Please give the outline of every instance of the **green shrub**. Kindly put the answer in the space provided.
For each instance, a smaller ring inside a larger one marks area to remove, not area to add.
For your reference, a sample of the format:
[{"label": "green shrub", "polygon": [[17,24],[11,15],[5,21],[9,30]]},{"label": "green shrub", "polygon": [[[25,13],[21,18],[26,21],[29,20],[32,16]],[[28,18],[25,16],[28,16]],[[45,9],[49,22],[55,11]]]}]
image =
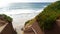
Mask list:
[{"label": "green shrub", "polygon": [[25,26],[27,24],[32,25],[35,21],[37,19],[30,19],[32,20],[27,20],[29,21],[25,22]]},{"label": "green shrub", "polygon": [[11,17],[4,14],[0,14],[0,16],[4,16],[2,18],[10,23],[11,21],[12,23],[12,18]]},{"label": "green shrub", "polygon": [[29,23],[31,21],[29,20],[25,22],[25,25]]},{"label": "green shrub", "polygon": [[[36,19],[36,20],[43,31],[44,30],[51,30],[53,27],[56,20],[60,15],[60,1],[56,1],[58,2],[55,2],[47,6],[41,13],[37,15],[34,19]],[[30,23],[30,20],[26,22],[26,23]],[[33,20],[32,19],[32,21],[33,21]],[[32,22],[31,21],[31,23],[32,23]]]},{"label": "green shrub", "polygon": [[58,2],[52,3],[52,4],[47,6],[40,14],[35,17],[37,21],[38,22],[40,27],[44,30],[48,29],[48,30],[53,28],[53,24],[54,24],[56,19],[60,16],[60,1],[56,1]]}]

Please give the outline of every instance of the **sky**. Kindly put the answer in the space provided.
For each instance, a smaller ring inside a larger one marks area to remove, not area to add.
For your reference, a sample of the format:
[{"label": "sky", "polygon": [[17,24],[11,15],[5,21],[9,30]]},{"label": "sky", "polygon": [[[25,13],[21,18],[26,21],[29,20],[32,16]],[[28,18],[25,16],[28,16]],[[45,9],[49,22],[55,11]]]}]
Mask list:
[{"label": "sky", "polygon": [[10,3],[14,3],[21,2],[54,2],[58,0],[0,0],[0,7],[2,7],[6,6]]}]

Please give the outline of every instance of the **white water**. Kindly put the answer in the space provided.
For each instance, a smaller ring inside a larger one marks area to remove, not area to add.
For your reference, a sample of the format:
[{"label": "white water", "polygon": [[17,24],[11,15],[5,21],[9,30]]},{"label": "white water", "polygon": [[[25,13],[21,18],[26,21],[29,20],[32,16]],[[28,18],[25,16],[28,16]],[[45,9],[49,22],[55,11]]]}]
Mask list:
[{"label": "white water", "polygon": [[0,14],[5,14],[11,16],[13,19],[13,23],[12,21],[13,26],[16,30],[18,34],[22,34],[21,28],[23,27],[25,22],[28,20],[32,19],[33,18],[39,13],[43,10],[34,11],[36,10],[28,10],[24,9],[22,10],[18,9],[20,10],[11,10],[5,11],[1,11]]},{"label": "white water", "polygon": [[38,13],[24,13],[20,14],[12,15],[14,17],[13,24],[14,27],[18,33],[18,34],[22,34],[22,33],[21,29],[26,21],[31,19],[35,17],[37,14]]}]

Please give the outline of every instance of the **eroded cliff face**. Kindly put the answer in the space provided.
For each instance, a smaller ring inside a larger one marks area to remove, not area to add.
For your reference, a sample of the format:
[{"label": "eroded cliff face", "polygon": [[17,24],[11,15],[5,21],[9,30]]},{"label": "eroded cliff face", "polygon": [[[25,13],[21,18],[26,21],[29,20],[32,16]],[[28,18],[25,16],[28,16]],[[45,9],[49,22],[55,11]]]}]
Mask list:
[{"label": "eroded cliff face", "polygon": [[44,30],[45,34],[60,34],[60,19],[56,20],[56,21],[54,25],[54,28],[50,30],[45,30],[45,32]]},{"label": "eroded cliff face", "polygon": [[[42,12],[38,14],[34,19],[34,20],[32,20],[32,22],[31,22],[31,20],[27,21],[26,23],[28,24],[28,23],[33,23],[33,24],[31,24],[33,26],[33,28],[35,28],[35,30],[37,33],[40,34],[40,33],[44,33],[44,34],[60,34],[60,20],[59,17],[60,17],[60,1],[55,2],[47,6]],[[37,22],[34,21],[36,19]],[[40,26],[40,28],[38,26]],[[40,30],[41,32],[39,32]],[[36,23],[36,24],[35,23]],[[35,24],[35,25],[34,25]],[[31,28],[31,27],[30,27]],[[38,31],[38,32],[37,31]]]},{"label": "eroded cliff face", "polygon": [[1,28],[0,32],[1,30],[0,34],[17,34],[15,30],[13,29],[12,22],[12,18],[4,14],[0,14],[0,28]]},{"label": "eroded cliff face", "polygon": [[4,28],[0,34],[17,34],[17,33],[13,28],[12,23],[8,23],[5,28]]},{"label": "eroded cliff face", "polygon": [[37,22],[36,20],[32,25],[27,26],[25,25],[26,26],[24,30],[23,29],[24,33],[25,34],[44,34],[44,30],[43,32]]},{"label": "eroded cliff face", "polygon": [[[27,26],[27,28],[25,30],[23,30],[24,31],[24,34],[35,34],[36,33],[36,34],[60,34],[60,19],[58,19],[55,21],[55,23],[52,29],[51,30],[42,30],[38,24],[37,22],[34,22],[30,27]],[[34,28],[32,29],[32,28]],[[35,29],[33,30],[33,29]],[[35,30],[35,31],[34,31]]]}]

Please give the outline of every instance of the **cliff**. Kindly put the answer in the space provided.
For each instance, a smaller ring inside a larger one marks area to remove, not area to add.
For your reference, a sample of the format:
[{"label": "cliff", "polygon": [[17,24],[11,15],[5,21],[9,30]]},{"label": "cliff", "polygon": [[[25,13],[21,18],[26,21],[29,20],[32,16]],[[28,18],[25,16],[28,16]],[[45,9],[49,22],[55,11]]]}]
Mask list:
[{"label": "cliff", "polygon": [[[0,34],[17,34],[17,32],[13,29],[13,26],[12,26],[12,18],[11,17],[4,14],[0,14],[0,27],[3,27],[1,30]],[[6,23],[7,23],[7,24]],[[6,24],[6,25],[5,25]],[[5,26],[4,25],[5,25]],[[4,27],[3,26],[4,26]]]},{"label": "cliff", "polygon": [[[36,24],[37,23],[39,24],[38,25],[43,32],[45,33],[43,34],[60,34],[60,25],[59,27],[60,23],[60,20],[59,22],[60,18],[60,1],[56,1],[58,2],[55,2],[49,5],[39,14],[34,18],[33,18],[34,20],[31,20],[27,21],[25,24],[25,26],[28,24],[30,23],[30,25],[32,25],[35,23],[35,21],[33,21],[36,20]],[[36,26],[37,24],[35,25],[33,26]],[[37,28],[37,30],[38,29],[40,28]],[[31,21],[32,21],[33,22],[31,22]],[[36,30],[36,29],[35,28],[35,30]],[[29,25],[28,25],[28,26],[29,26]]]},{"label": "cliff", "polygon": [[0,34],[17,34],[17,33],[13,28],[12,23],[8,23],[5,28],[4,28]]}]

